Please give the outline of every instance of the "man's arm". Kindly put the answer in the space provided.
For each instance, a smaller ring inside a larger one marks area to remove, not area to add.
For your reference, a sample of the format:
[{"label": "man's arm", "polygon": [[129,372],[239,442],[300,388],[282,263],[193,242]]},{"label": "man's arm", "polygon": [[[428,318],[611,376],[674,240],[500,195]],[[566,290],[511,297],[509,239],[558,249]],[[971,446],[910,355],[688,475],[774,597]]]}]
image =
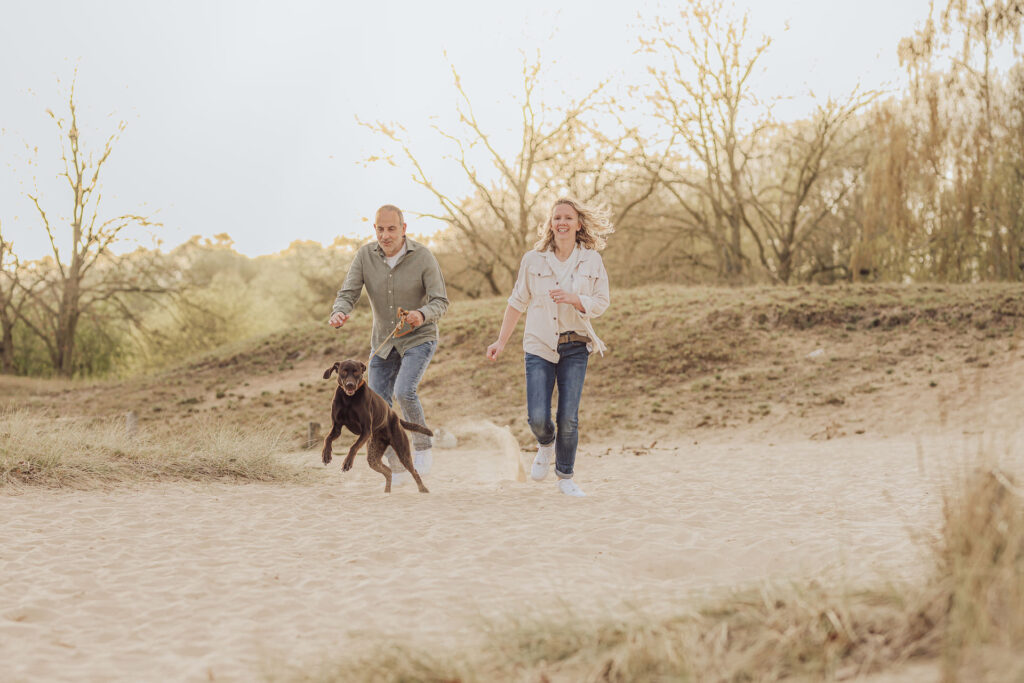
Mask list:
[{"label": "man's arm", "polygon": [[425,265],[422,277],[427,299],[426,303],[418,309],[424,317],[424,322],[435,322],[445,315],[449,305],[444,280],[439,265],[433,255],[428,252],[429,262]]},{"label": "man's arm", "polygon": [[361,294],[364,283],[363,277],[362,250],[356,252],[356,254],[332,307],[332,314],[341,313],[346,316],[352,311]]}]

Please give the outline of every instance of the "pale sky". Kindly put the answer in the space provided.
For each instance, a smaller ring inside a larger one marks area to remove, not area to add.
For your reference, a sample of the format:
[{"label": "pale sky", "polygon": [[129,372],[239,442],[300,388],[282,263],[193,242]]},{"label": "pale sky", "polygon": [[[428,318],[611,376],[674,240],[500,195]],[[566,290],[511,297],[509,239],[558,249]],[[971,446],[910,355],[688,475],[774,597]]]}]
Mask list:
[{"label": "pale sky", "polygon": [[[69,191],[52,180],[61,170],[57,129],[45,112],[67,113],[67,88],[77,65],[76,95],[83,144],[96,151],[121,119],[128,123],[103,174],[103,216],[142,211],[165,223],[158,235],[168,249],[192,236],[228,232],[241,252],[251,255],[275,253],[297,238],[328,244],[338,235],[370,237],[372,211],[382,203],[395,203],[410,212],[437,210],[429,195],[410,180],[410,168],[360,164],[368,156],[389,149],[387,141],[358,126],[355,119],[396,121],[408,129],[414,145],[443,186],[457,196],[468,194],[468,183],[437,160],[449,149],[429,129],[430,122],[449,123],[456,102],[448,60],[459,70],[478,115],[510,150],[515,148],[523,52],[540,52],[546,64],[548,98],[578,95],[606,76],[641,79],[644,56],[634,54],[641,25],[636,16],[671,15],[677,3],[640,0],[615,2],[523,0],[507,3],[438,0],[434,2],[111,0],[90,3],[50,0],[6,1],[0,26],[0,223],[22,258],[37,258],[49,250],[35,210],[25,196],[36,178],[51,215],[69,212]],[[753,32],[774,37],[757,84],[763,96],[798,96],[812,88],[818,95],[847,93],[858,83],[867,88],[903,87],[895,48],[928,15],[928,0],[740,0],[737,6],[750,9]],[[439,227],[435,222],[409,215],[409,232],[428,235]],[[785,119],[801,115],[799,100],[777,110]],[[25,144],[39,149],[34,158]]]}]

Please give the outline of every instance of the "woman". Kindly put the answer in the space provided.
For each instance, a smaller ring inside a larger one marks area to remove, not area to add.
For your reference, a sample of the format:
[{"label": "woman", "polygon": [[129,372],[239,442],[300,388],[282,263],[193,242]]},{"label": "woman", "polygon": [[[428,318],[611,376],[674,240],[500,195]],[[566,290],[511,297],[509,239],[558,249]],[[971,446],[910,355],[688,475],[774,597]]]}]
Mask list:
[{"label": "woman", "polygon": [[[531,478],[543,481],[554,461],[559,490],[566,495],[581,497],[586,495],[572,479],[578,440],[578,409],[590,353],[596,350],[603,355],[605,347],[594,331],[590,320],[602,314],[610,303],[607,273],[598,251],[605,247],[605,236],[613,231],[607,215],[570,198],[560,198],[552,205],[548,220],[538,227],[539,240],[522,259],[517,279],[508,303],[497,340],[487,348],[487,359],[497,360],[523,312],[527,313],[524,341],[528,420],[538,444],[537,454],[531,469]],[[555,425],[551,419],[551,398],[556,383],[559,389]]]}]

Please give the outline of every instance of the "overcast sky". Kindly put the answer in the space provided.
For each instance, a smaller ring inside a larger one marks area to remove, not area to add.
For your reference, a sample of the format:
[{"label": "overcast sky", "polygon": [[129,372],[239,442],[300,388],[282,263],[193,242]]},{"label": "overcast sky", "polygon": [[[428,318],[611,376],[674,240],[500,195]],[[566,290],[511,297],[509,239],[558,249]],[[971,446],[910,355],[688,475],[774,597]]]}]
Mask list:
[{"label": "overcast sky", "polygon": [[[431,121],[448,126],[455,103],[449,61],[459,70],[481,120],[513,147],[523,54],[540,50],[546,66],[548,98],[577,95],[609,75],[642,78],[644,56],[634,54],[642,24],[636,16],[673,15],[674,2],[617,2],[526,0],[515,3],[463,2],[192,1],[106,0],[92,3],[38,0],[5,3],[0,30],[0,224],[23,258],[37,258],[48,250],[34,207],[24,196],[37,181],[51,214],[67,213],[69,192],[52,181],[61,170],[58,133],[46,110],[66,115],[68,86],[77,66],[76,94],[83,145],[96,150],[122,119],[127,124],[102,177],[104,215],[143,211],[163,222],[159,235],[168,249],[192,236],[228,232],[239,250],[250,255],[278,252],[298,238],[329,244],[337,235],[370,236],[368,218],[381,203],[395,203],[411,211],[436,209],[429,196],[411,181],[409,168],[359,162],[387,148],[387,142],[358,125],[355,118],[400,122],[428,164],[447,149],[429,129]],[[856,86],[901,88],[896,44],[928,16],[928,0],[747,0],[754,32],[774,37],[757,84],[763,95],[844,94]],[[439,171],[437,179],[457,197],[466,194],[465,180]],[[429,234],[437,228],[434,222],[409,216],[410,232]],[[780,114],[799,116],[798,100]]]}]

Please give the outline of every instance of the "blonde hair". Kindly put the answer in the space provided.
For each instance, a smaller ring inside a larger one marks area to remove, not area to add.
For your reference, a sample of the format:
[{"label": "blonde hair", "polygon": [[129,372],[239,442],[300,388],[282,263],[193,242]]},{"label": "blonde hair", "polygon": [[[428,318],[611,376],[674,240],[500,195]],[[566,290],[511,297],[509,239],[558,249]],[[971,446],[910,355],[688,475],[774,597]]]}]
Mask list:
[{"label": "blonde hair", "polygon": [[534,245],[535,250],[542,252],[553,248],[554,235],[550,228],[553,215],[556,208],[560,205],[569,205],[578,213],[580,228],[576,235],[576,243],[588,248],[599,251],[604,249],[606,245],[606,236],[612,233],[614,229],[610,221],[610,211],[605,208],[594,207],[586,204],[575,198],[564,196],[555,200],[549,211],[548,218],[539,225],[537,230],[539,239]]}]

